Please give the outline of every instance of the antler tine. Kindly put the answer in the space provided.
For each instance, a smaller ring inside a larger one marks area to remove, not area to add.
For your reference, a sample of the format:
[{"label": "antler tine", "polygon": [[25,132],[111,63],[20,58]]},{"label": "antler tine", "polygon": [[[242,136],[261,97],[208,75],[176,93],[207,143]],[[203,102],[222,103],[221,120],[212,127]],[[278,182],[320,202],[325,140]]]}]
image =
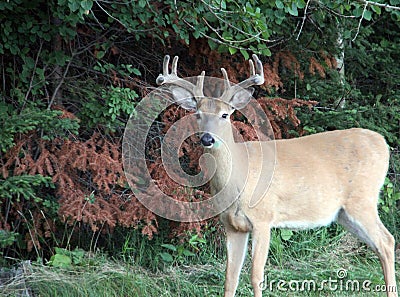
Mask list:
[{"label": "antler tine", "polygon": [[[253,54],[252,57],[254,61],[250,60],[249,59],[250,69],[250,77],[247,79],[243,81],[238,84],[241,88],[247,88],[253,85],[260,85],[264,83],[264,74],[262,62],[261,62],[256,54]],[[255,62],[255,68],[254,65]]]},{"label": "antler tine", "polygon": [[172,70],[171,74],[174,75],[178,76],[177,75],[177,65],[179,58],[178,56],[175,56],[172,63]]},{"label": "antler tine", "polygon": [[[260,85],[264,83],[264,76],[263,67],[262,63],[257,56],[258,55],[253,54],[252,57],[254,61],[249,60],[250,70],[250,77],[243,81],[233,86],[230,85],[230,83],[227,72],[224,68],[221,68],[221,72],[223,73],[224,79],[224,91],[221,97],[224,100],[229,101],[233,95],[242,89],[248,88],[254,85]],[[254,65],[255,62],[255,67]]]},{"label": "antler tine", "polygon": [[233,89],[231,86],[229,78],[227,72],[225,68],[221,68],[221,71],[223,75],[224,79],[224,90],[221,96],[220,97],[222,100],[229,101],[229,100],[233,95],[235,93],[232,93]]},{"label": "antler tine", "polygon": [[169,55],[165,55],[163,62],[163,75],[165,75],[165,76],[169,74],[168,66],[169,66],[170,57]]},{"label": "antler tine", "polygon": [[252,60],[249,60],[250,70],[250,74],[251,76],[255,75],[255,71],[254,64]]},{"label": "antler tine", "polygon": [[228,75],[225,69],[226,68],[221,68],[221,72],[223,73],[224,79],[224,84],[225,90],[229,89],[231,85],[229,79]]},{"label": "antler tine", "polygon": [[168,69],[170,58],[170,56],[169,55],[165,55],[163,62],[163,73],[158,76],[156,80],[156,82],[158,85],[162,85],[166,81],[166,77],[170,76],[169,75],[169,71]]},{"label": "antler tine", "polygon": [[194,89],[193,88],[193,93],[197,98],[200,97],[204,97],[203,90],[205,74],[205,71],[202,71],[200,75],[197,78],[196,85]]},{"label": "antler tine", "polygon": [[182,78],[178,77],[177,72],[177,66],[179,57],[175,56],[172,62],[172,69],[170,74],[169,69],[170,55],[165,55],[163,63],[163,73],[157,77],[156,82],[158,85],[169,84],[181,87],[190,92],[194,95],[198,97],[203,96],[203,90],[204,77],[205,73],[204,70],[198,78],[196,85]]}]

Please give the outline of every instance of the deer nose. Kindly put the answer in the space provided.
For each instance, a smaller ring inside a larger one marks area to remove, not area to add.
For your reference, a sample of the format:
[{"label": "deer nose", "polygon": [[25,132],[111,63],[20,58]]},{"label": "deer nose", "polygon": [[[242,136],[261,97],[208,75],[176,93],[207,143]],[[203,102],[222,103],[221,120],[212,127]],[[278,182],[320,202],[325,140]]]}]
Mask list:
[{"label": "deer nose", "polygon": [[203,134],[203,135],[200,140],[201,140],[202,145],[207,147],[211,146],[215,143],[215,139],[212,137],[210,133],[207,133]]}]

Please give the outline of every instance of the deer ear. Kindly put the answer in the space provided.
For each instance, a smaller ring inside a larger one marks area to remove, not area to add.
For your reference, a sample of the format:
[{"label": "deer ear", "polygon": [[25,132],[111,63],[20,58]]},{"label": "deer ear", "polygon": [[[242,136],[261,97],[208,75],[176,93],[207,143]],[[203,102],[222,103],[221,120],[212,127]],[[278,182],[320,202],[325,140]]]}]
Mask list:
[{"label": "deer ear", "polygon": [[197,102],[194,98],[193,94],[185,89],[180,87],[172,87],[171,90],[175,103],[176,103],[186,110],[195,111],[197,110]]},{"label": "deer ear", "polygon": [[254,89],[254,88],[249,87],[251,88],[243,89],[242,89],[234,94],[232,98],[229,103],[232,106],[236,109],[241,109],[245,107],[249,102],[251,100]]}]

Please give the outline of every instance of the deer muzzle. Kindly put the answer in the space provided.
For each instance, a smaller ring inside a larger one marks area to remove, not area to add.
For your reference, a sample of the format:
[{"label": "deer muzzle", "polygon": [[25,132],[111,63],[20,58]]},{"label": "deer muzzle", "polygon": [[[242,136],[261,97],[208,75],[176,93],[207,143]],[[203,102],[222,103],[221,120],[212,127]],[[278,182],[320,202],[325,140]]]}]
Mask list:
[{"label": "deer muzzle", "polygon": [[204,133],[201,138],[200,140],[201,140],[202,145],[206,147],[210,147],[215,143],[215,139],[213,137],[210,133]]}]

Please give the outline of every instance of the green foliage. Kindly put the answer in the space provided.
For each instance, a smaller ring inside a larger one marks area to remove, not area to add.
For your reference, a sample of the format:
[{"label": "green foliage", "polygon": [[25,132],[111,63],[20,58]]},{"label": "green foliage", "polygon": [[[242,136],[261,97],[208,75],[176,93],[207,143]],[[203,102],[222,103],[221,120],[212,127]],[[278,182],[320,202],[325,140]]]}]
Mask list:
[{"label": "green foliage", "polygon": [[2,23],[0,38],[0,54],[4,54],[8,51],[13,55],[17,55],[22,58],[29,52],[33,45],[41,40],[48,42],[55,36],[59,34],[66,39],[72,39],[77,35],[74,29],[78,24],[83,22],[86,15],[92,6],[93,1],[88,0],[84,1],[72,0],[62,0],[50,2],[37,0],[36,1],[16,0],[0,2],[0,19],[7,20]]},{"label": "green foliage", "polygon": [[400,38],[400,22],[394,22],[386,14],[380,18],[375,24],[361,29],[359,37],[351,47],[346,47],[345,55],[348,57],[351,67],[346,67],[346,74],[350,83],[358,87],[360,91],[366,98],[359,98],[361,102],[365,102],[369,99],[376,99],[377,103],[381,103],[385,104],[389,101],[397,101],[400,95],[400,91],[398,87],[398,81],[400,77],[400,68],[396,66],[400,56],[398,45]]},{"label": "green foliage", "polygon": [[[93,69],[102,73],[105,74],[109,72],[115,72],[125,77],[128,77],[133,74],[134,75],[140,76],[141,74],[140,70],[136,68],[129,64],[127,65],[123,64],[119,65],[118,66],[111,63],[97,61],[96,65],[92,67],[94,68]],[[97,56],[95,58],[100,59],[104,57],[106,51],[109,50],[110,45],[102,44],[102,50],[97,51]]]},{"label": "green foliage", "polygon": [[[400,69],[397,62],[400,57],[398,47],[400,36],[400,22],[393,21],[389,14],[382,15],[376,22],[369,26],[361,27],[357,39],[350,44],[345,42],[344,52],[345,60],[345,82],[342,81],[338,73],[330,72],[326,80],[316,80],[311,77],[305,79],[304,85],[299,83],[300,90],[298,92],[302,98],[317,99],[320,105],[312,112],[305,111],[298,115],[306,131],[313,133],[334,129],[344,129],[352,127],[360,127],[367,128],[381,133],[392,147],[396,147],[400,142],[400,132],[398,128],[400,117],[400,89],[397,82],[400,78]],[[344,108],[340,108],[339,100],[345,103]]]},{"label": "green foliage", "polygon": [[23,199],[27,200],[31,200],[37,203],[45,201],[42,197],[39,197],[37,191],[42,187],[46,187],[53,188],[54,186],[51,180],[51,177],[45,177],[39,174],[34,175],[29,175],[11,176],[4,180],[1,180],[0,187],[0,198],[5,199],[16,200],[14,201],[19,202]]},{"label": "green foliage", "polygon": [[400,201],[400,189],[397,189],[393,183],[389,178],[386,178],[385,181],[383,188],[383,194],[379,201],[380,206],[383,211],[388,214],[394,212],[392,211],[396,209],[398,201]]},{"label": "green foliage", "polygon": [[164,262],[168,264],[174,264],[172,265],[182,264],[186,262],[190,262],[190,257],[197,255],[193,252],[197,252],[207,243],[205,239],[201,238],[196,234],[191,236],[188,242],[177,244],[161,244],[161,247],[165,250],[161,252],[160,251],[159,255]]},{"label": "green foliage", "polygon": [[12,232],[5,230],[0,230],[0,247],[1,249],[12,245],[17,239],[18,234],[14,232]]},{"label": "green foliage", "polygon": [[293,235],[294,234],[292,230],[288,229],[281,229],[280,232],[280,236],[282,240],[287,241],[291,239]]},{"label": "green foliage", "polygon": [[70,133],[77,134],[79,126],[78,121],[74,119],[61,118],[62,112],[54,110],[44,110],[34,105],[26,107],[19,112],[10,104],[0,102],[0,121],[2,128],[0,131],[0,148],[4,153],[13,146],[15,145],[15,134],[22,134],[37,130],[41,131],[42,138],[46,140],[54,139],[56,137],[65,137]]},{"label": "green foliage", "polygon": [[391,146],[396,146],[400,141],[400,136],[397,123],[400,121],[400,105],[395,103],[387,105],[379,104],[372,106],[360,106],[359,104],[350,102],[344,109],[316,109],[312,112],[308,113],[304,113],[299,116],[301,119],[305,130],[311,134],[334,129],[345,129],[355,127],[361,127],[373,130],[383,135]]},{"label": "green foliage", "polygon": [[[114,1],[106,2],[93,6],[93,1],[87,1],[59,0],[57,9],[53,8],[57,16],[63,23],[58,29],[63,35],[73,37],[73,32],[64,32],[68,28],[73,28],[88,18],[97,23],[101,17],[103,27],[108,28],[116,22],[126,28],[129,33],[134,33],[134,38],[138,41],[148,38],[148,30],[151,30],[152,37],[163,43],[172,35],[189,45],[191,39],[206,38],[211,48],[223,52],[234,54],[239,51],[244,57],[248,57],[250,52],[255,52],[267,56],[271,55],[271,48],[283,41],[292,42],[294,33],[299,34],[298,18],[303,16],[303,14],[312,12],[315,25],[322,28],[331,11],[349,17],[362,18],[369,22],[382,13],[380,7],[372,5],[366,9],[363,3],[340,0],[334,1],[323,1],[307,3],[305,0],[275,1],[266,0],[262,1],[216,1],[212,0],[195,3],[169,0],[163,1],[133,1],[126,3]],[[397,11],[392,11],[393,16],[398,16]],[[65,16],[60,15],[60,11],[64,12]],[[328,43],[318,45],[325,47]],[[305,31],[306,38],[310,34]],[[135,11],[134,18],[131,11]],[[97,57],[102,58],[101,54]]]},{"label": "green foliage", "polygon": [[[161,245],[163,241],[163,236],[157,236],[151,241],[149,241],[137,230],[118,229],[114,233],[108,241],[113,244],[110,250],[114,252],[112,255],[118,258],[122,258],[125,262],[129,263],[133,262],[152,271],[156,271],[160,269],[161,264],[159,254],[161,250]],[[167,229],[161,227],[161,234]]]},{"label": "green foliage", "polygon": [[112,251],[112,256],[125,262],[130,263],[134,263],[153,272],[160,271],[164,271],[176,266],[183,265],[207,265],[211,263],[215,263],[224,256],[225,246],[223,245],[222,234],[216,230],[216,227],[212,223],[202,230],[201,237],[198,233],[189,232],[180,238],[171,238],[169,228],[166,221],[160,219],[159,233],[153,239],[149,241],[141,234],[140,229],[119,229],[109,238],[109,242],[113,243],[112,248],[108,249]]},{"label": "green foliage", "polygon": [[55,247],[55,253],[50,259],[48,263],[49,266],[61,268],[70,268],[73,266],[81,266],[88,262],[88,260],[84,257],[86,256],[86,252],[84,250],[77,248],[76,249],[71,251],[66,249],[62,248]]},{"label": "green foliage", "polygon": [[193,256],[193,254],[188,250],[187,250],[182,246],[175,247],[177,246],[170,244],[162,244],[161,246],[169,251],[167,252],[162,252],[159,254],[163,261],[167,263],[181,263],[183,260],[184,256]]},{"label": "green foliage", "polygon": [[101,125],[113,131],[118,127],[122,127],[124,122],[120,119],[123,115],[125,119],[135,111],[135,101],[138,97],[138,95],[133,89],[116,87],[111,86],[110,88],[101,90],[101,98],[90,97],[87,102],[83,104],[81,112],[81,117],[86,120],[88,127],[93,127],[97,125]]},{"label": "green foliage", "polygon": [[[24,242],[24,236],[36,223],[32,213],[38,209],[42,212],[42,216],[45,220],[47,216],[50,220],[47,225],[57,219],[58,202],[54,198],[54,197],[45,192],[55,188],[55,186],[52,181],[51,177],[45,177],[39,174],[33,175],[25,174],[10,176],[5,179],[0,179],[0,208],[2,212],[3,225],[5,230],[0,231],[0,248],[3,249],[9,246],[8,251],[15,252],[20,249],[26,249],[26,242]],[[38,231],[31,233],[29,232],[30,236],[34,236],[33,240],[39,235],[41,241],[45,243],[46,239]],[[13,228],[13,232],[6,231],[9,227]],[[9,219],[13,216],[19,219]],[[41,257],[38,253],[36,257]],[[5,251],[0,251],[1,254]]]}]

